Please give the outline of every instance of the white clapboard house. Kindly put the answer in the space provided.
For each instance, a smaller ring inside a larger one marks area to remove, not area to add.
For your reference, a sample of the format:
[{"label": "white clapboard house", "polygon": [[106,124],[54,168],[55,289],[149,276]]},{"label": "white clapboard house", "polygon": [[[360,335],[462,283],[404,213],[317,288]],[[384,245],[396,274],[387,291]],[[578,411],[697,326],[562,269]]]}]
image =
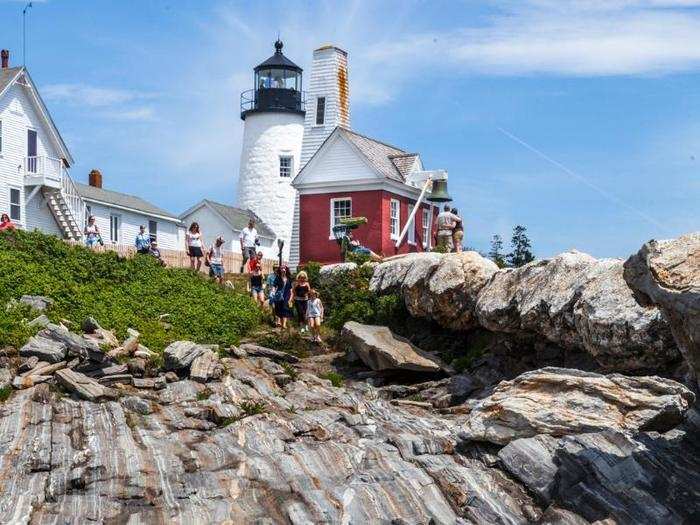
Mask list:
[{"label": "white clapboard house", "polygon": [[86,216],[95,215],[105,243],[124,245],[133,245],[140,224],[144,224],[163,249],[183,249],[179,218],[138,197],[102,189],[101,175],[96,170],[90,175],[90,185],[75,183],[68,172],[74,161],[35,85],[25,67],[9,67],[9,53],[4,49],[0,55],[0,213],[8,213],[17,227],[28,230],[36,230],[74,240],[82,239]]}]

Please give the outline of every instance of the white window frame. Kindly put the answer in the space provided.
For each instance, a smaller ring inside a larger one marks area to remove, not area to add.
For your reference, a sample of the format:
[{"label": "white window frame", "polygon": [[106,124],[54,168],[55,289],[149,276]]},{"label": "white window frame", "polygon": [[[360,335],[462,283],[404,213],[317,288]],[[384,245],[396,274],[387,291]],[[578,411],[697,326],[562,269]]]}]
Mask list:
[{"label": "white window frame", "polygon": [[[158,221],[149,219],[148,224],[148,232],[150,241],[153,242],[153,241],[157,242],[158,232]],[[156,225],[155,226],[154,230],[150,229],[152,225]]]},{"label": "white window frame", "polygon": [[432,226],[432,213],[430,208],[422,208],[422,231],[423,237],[422,244],[424,249],[430,249],[430,245]]},{"label": "white window frame", "polygon": [[3,122],[1,118],[0,120],[0,158],[2,157],[3,149]]},{"label": "white window frame", "polygon": [[[8,214],[13,222],[20,224],[24,224],[24,214],[25,210],[22,201],[22,189],[18,186],[8,185]],[[12,201],[12,192],[17,190],[18,198],[18,202],[14,203]],[[12,211],[13,207],[17,207],[19,212],[19,218],[13,217]]]},{"label": "white window frame", "polygon": [[[279,157],[279,173],[280,179],[291,179],[294,172],[294,159],[293,155],[287,154],[280,154]],[[282,172],[283,167],[282,164],[283,159],[289,160],[289,164],[288,168],[284,168],[289,170],[289,175],[283,175]]]},{"label": "white window frame", "polygon": [[[110,242],[114,244],[119,244],[121,237],[121,215],[110,213]],[[114,231],[116,229],[116,238],[115,240]],[[114,226],[114,222],[116,219],[116,228]]]},{"label": "white window frame", "polygon": [[[324,94],[324,96],[316,96],[315,106],[314,117],[313,115],[314,120],[313,127],[321,127],[325,126],[325,118],[327,111],[327,98]],[[318,112],[319,100],[323,100],[323,108],[322,119],[319,124],[318,117]]]},{"label": "white window frame", "polygon": [[329,238],[331,240],[336,240],[333,232],[333,228],[336,224],[335,223],[335,202],[348,201],[350,204],[350,208],[348,217],[352,217],[352,197],[339,197],[337,198],[330,198],[330,206],[329,221],[330,225]]},{"label": "white window frame", "polygon": [[[408,228],[407,237],[407,242],[411,245],[416,245],[416,218],[414,214],[413,220],[412,218],[411,223]],[[412,207],[415,206],[415,203],[410,203],[409,201],[408,208],[410,210],[412,210]]]},{"label": "white window frame", "polygon": [[390,219],[389,223],[390,227],[390,240],[398,240],[400,233],[401,229],[400,220],[400,210],[401,212],[400,200],[396,199],[390,199]]}]

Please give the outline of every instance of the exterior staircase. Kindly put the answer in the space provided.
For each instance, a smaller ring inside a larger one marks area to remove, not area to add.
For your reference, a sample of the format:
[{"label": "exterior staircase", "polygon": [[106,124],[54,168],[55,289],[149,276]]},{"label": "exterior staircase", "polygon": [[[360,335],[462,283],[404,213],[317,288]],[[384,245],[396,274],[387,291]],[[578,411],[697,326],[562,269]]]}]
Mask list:
[{"label": "exterior staircase", "polygon": [[51,188],[43,188],[42,192],[51,212],[55,219],[63,234],[64,238],[71,240],[81,240],[83,233],[77,218],[74,216],[73,211],[69,205],[64,193],[59,189]]}]

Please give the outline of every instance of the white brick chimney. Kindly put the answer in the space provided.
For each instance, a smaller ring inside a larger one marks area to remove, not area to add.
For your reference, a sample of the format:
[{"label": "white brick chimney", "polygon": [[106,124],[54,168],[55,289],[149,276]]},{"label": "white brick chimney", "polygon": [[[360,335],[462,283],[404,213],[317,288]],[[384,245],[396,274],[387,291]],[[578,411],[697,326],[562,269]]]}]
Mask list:
[{"label": "white brick chimney", "polygon": [[330,44],[319,48],[314,51],[311,73],[306,85],[306,110],[300,167],[301,169],[324,141],[337,126],[350,127],[348,70],[347,61],[347,52]]}]

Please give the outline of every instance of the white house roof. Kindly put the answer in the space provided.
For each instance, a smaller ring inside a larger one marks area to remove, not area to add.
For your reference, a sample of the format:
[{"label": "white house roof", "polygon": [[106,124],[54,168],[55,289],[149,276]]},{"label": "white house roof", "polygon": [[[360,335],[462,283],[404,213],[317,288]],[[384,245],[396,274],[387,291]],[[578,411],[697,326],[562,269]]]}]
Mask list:
[{"label": "white house roof", "polygon": [[256,223],[256,229],[261,237],[275,239],[276,235],[255,213],[250,210],[235,207],[220,203],[208,199],[204,199],[181,214],[179,218],[183,220],[195,211],[202,207],[206,207],[211,210],[229,225],[233,231],[240,231],[247,226],[249,219],[253,218]]},{"label": "white house roof", "polygon": [[415,165],[419,155],[415,153],[410,153],[396,147],[345,128],[338,125],[334,130],[320,146],[294,179],[298,181],[302,180],[302,174],[317,156],[321,155],[326,145],[331,143],[331,139],[340,136],[352,144],[377,174],[387,179],[402,183],[406,183],[406,178]]},{"label": "white house roof", "polygon": [[146,215],[162,218],[176,222],[179,222],[179,218],[175,215],[139,197],[114,191],[96,187],[76,182],[75,184],[79,193],[83,199],[89,202],[94,202],[132,211]]},{"label": "white house roof", "polygon": [[73,159],[57,127],[53,121],[51,116],[26,68],[22,67],[6,68],[0,68],[0,98],[5,95],[9,88],[21,79],[27,83],[20,84],[28,91],[29,98],[36,108],[38,113],[48,128],[48,134],[56,146],[62,157],[69,166],[73,164]]}]

